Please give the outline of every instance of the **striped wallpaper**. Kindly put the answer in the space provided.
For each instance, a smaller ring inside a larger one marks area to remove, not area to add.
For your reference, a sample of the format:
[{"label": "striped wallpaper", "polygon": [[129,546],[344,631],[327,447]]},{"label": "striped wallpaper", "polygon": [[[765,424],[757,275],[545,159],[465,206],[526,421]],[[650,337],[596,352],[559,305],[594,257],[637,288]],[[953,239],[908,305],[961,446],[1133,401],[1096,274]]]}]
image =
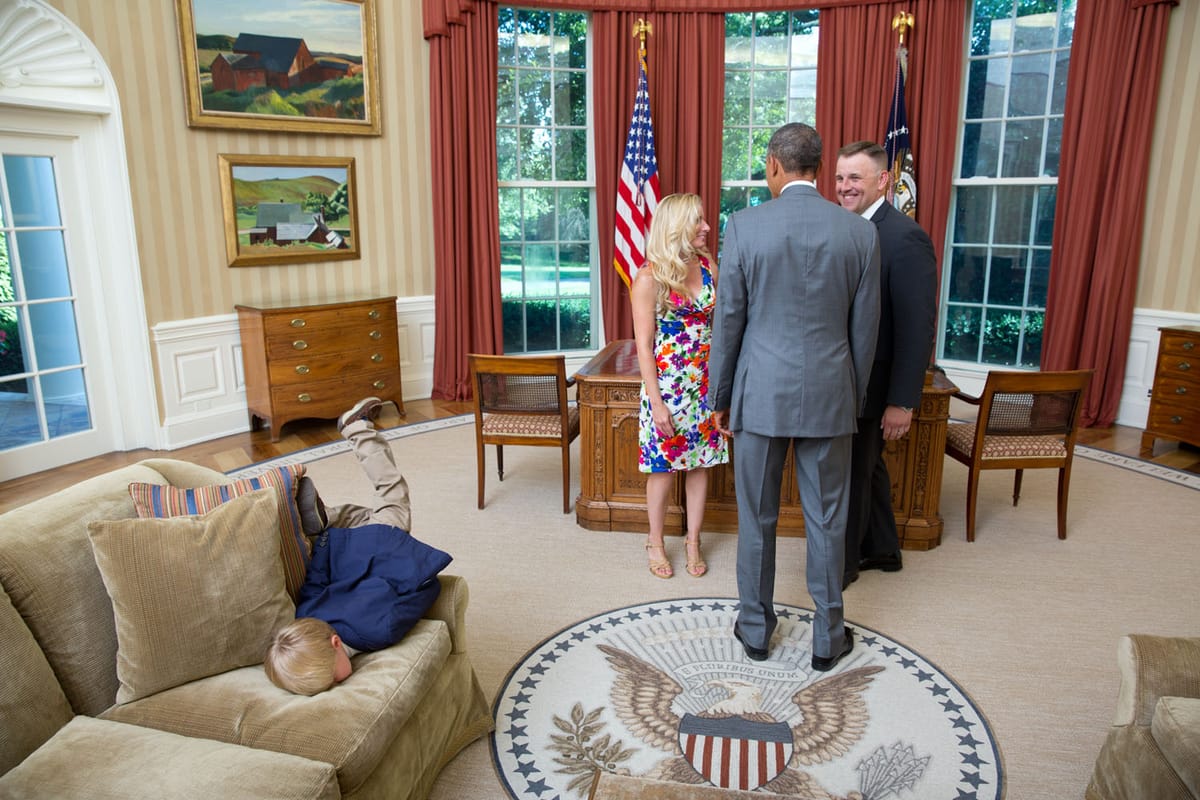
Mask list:
[{"label": "striped wallpaper", "polygon": [[[304,303],[380,294],[418,297],[434,294],[430,148],[428,138],[428,49],[422,38],[421,4],[413,0],[381,0],[377,2],[383,135],[379,137],[280,134],[187,128],[174,4],[170,0],[48,0],[89,35],[112,71],[121,99],[147,312],[150,324],[230,313],[235,303],[269,304]],[[362,259],[307,265],[226,268],[217,166],[217,153],[352,156],[356,161]],[[1197,274],[1200,231],[1191,212],[1194,156],[1200,149],[1200,5],[1191,1],[1174,8],[1151,160],[1141,274],[1136,304],[1139,308],[1200,313],[1200,278]]]}]

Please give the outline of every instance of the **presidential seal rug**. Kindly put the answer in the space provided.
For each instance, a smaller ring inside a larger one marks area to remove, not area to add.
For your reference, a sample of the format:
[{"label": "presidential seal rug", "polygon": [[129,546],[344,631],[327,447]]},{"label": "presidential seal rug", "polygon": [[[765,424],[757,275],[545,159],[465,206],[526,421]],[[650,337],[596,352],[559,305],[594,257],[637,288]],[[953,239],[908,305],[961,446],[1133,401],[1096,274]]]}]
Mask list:
[{"label": "presidential seal rug", "polygon": [[492,759],[509,795],[520,800],[585,799],[597,771],[675,782],[820,799],[998,800],[1004,796],[1004,777],[999,750],[986,719],[965,691],[935,665],[897,641],[850,621],[857,632],[854,651],[828,673],[811,670],[810,609],[777,605],[779,621],[767,662],[750,661],[732,635],[736,599],[693,598],[646,603],[607,612],[573,625],[537,645],[510,671],[494,702],[495,731],[491,741]]}]

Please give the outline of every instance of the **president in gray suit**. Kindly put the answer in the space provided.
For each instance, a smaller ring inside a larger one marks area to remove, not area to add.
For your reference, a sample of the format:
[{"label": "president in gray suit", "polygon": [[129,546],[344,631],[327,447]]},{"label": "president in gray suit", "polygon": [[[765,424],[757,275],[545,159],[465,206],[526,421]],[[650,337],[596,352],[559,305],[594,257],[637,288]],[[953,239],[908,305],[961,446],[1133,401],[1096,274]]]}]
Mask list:
[{"label": "president in gray suit", "polygon": [[816,609],[812,625],[813,669],[829,670],[853,648],[853,633],[844,626],[842,590],[852,439],[864,403],[876,345],[880,308],[878,233],[870,222],[820,197],[814,183],[821,165],[822,141],[815,128],[792,122],[775,131],[768,146],[766,173],[772,201],[732,214],[724,231],[710,361],[710,396],[719,429],[734,437],[734,467],[739,519],[737,573],[740,605],[734,633],[751,659],[766,660],[776,623],[774,604],[776,536],[783,469],[788,449],[792,448],[807,537],[806,583]]}]

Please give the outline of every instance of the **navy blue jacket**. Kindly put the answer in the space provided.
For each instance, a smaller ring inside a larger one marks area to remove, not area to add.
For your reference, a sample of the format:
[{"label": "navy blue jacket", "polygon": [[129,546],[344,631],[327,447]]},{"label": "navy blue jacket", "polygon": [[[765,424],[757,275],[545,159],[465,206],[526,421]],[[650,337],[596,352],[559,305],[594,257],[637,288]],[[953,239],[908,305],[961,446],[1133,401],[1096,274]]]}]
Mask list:
[{"label": "navy blue jacket", "polygon": [[297,597],[296,616],[322,619],[329,623],[346,644],[358,651],[377,651],[400,641],[437,599],[440,589],[438,575],[452,560],[450,555],[414,538],[406,531],[392,526],[376,524],[349,529],[329,528],[316,541],[305,581]]}]

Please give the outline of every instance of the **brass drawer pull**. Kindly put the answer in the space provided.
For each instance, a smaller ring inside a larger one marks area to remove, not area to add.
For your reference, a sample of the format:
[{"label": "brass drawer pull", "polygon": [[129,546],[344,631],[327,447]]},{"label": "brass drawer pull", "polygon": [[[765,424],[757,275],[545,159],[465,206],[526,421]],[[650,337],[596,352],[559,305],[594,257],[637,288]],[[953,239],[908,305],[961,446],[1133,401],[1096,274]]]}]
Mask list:
[{"label": "brass drawer pull", "polygon": [[303,350],[307,349],[308,345],[306,341],[302,340],[295,340],[292,345],[294,349],[299,350]]},{"label": "brass drawer pull", "polygon": [[295,318],[290,321],[290,325],[295,328],[302,328],[306,326],[306,321],[301,318]]},{"label": "brass drawer pull", "polygon": [[1178,415],[1174,415],[1170,418],[1171,424],[1180,424],[1183,420],[1182,416]]},{"label": "brass drawer pull", "polygon": [[1183,386],[1178,386],[1175,391],[1176,394],[1182,395],[1187,393],[1187,388]]},{"label": "brass drawer pull", "polygon": [[380,353],[375,353],[370,356],[370,360],[375,363],[380,363],[384,359]]},{"label": "brass drawer pull", "polygon": [[373,387],[377,389],[382,389],[386,387],[386,382],[382,380],[378,380],[373,383]]},{"label": "brass drawer pull", "polygon": [[307,403],[311,401],[311,395],[306,392],[305,393],[301,393],[297,396],[297,400],[302,403]]},{"label": "brass drawer pull", "polygon": [[374,330],[369,333],[369,337],[374,340],[378,340],[382,338],[382,334],[379,330]]},{"label": "brass drawer pull", "polygon": [[295,371],[297,374],[304,375],[308,374],[310,372],[310,368],[306,365],[299,365],[295,367]]},{"label": "brass drawer pull", "polygon": [[1184,361],[1179,363],[1177,368],[1182,371],[1189,371],[1191,368],[1190,362]]},{"label": "brass drawer pull", "polygon": [[380,316],[380,312],[376,309],[371,309],[368,313],[368,318],[372,320],[377,320]]},{"label": "brass drawer pull", "polygon": [[1195,342],[1191,341],[1187,341],[1182,344],[1182,349],[1190,351],[1190,350],[1194,349]]}]

